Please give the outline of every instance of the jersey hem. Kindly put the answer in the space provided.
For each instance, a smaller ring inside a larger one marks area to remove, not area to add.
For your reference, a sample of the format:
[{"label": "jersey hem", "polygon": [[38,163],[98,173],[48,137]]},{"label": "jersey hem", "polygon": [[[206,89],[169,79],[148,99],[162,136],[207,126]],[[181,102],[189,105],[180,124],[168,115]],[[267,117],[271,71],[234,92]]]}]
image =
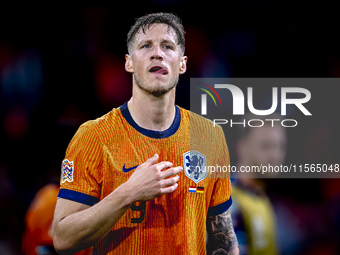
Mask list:
[{"label": "jersey hem", "polygon": [[62,198],[85,204],[91,206],[99,202],[99,198],[89,195],[79,192],[67,189],[60,189],[59,191],[58,198]]},{"label": "jersey hem", "polygon": [[220,204],[215,206],[209,207],[208,212],[208,216],[212,216],[220,214],[224,212],[229,209],[232,203],[232,199],[230,195],[230,198],[226,201]]}]

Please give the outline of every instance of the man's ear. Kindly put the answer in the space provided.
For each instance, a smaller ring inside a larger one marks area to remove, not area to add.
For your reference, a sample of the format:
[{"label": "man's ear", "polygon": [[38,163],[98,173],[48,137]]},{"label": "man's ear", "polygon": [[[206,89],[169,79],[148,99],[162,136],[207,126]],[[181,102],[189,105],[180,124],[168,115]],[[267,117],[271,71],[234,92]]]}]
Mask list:
[{"label": "man's ear", "polygon": [[183,56],[182,58],[181,56],[180,65],[179,74],[184,74],[186,72],[187,64],[186,66],[187,62],[187,56]]},{"label": "man's ear", "polygon": [[132,59],[130,55],[126,54],[125,57],[125,69],[127,72],[134,73],[132,61]]}]

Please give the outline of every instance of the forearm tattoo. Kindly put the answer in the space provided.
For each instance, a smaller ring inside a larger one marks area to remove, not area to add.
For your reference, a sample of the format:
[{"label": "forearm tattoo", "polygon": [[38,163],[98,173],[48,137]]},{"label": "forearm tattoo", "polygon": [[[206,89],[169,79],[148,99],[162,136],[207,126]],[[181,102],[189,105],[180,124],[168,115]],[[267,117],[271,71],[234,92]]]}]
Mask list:
[{"label": "forearm tattoo", "polygon": [[228,254],[239,254],[238,247],[238,243],[236,235],[233,227],[231,215],[231,207],[228,210],[221,214],[216,215],[208,217],[207,222],[207,227],[208,239],[207,250],[208,254],[217,255]]}]

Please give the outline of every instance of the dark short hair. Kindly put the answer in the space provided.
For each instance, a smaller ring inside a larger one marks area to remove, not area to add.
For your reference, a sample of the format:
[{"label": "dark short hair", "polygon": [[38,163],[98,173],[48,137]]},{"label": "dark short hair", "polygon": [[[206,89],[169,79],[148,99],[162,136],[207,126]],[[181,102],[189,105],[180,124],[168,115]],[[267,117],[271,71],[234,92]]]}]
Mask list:
[{"label": "dark short hair", "polygon": [[185,37],[184,39],[185,32],[180,18],[174,14],[170,13],[165,13],[161,12],[159,13],[154,13],[143,16],[137,19],[135,23],[131,28],[127,35],[127,46],[129,53],[131,52],[131,48],[133,44],[136,35],[140,29],[141,28],[143,32],[144,33],[145,33],[145,29],[149,29],[149,28],[152,24],[159,23],[167,24],[168,26],[168,32],[171,26],[172,27],[176,33],[177,37],[177,44],[180,45],[183,54],[184,54],[185,46]]}]

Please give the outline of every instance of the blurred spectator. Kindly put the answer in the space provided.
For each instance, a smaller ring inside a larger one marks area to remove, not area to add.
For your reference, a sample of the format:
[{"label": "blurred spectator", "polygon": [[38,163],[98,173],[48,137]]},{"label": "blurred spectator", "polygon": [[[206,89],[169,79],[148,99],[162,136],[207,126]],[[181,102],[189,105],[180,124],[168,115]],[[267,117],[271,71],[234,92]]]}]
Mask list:
[{"label": "blurred spectator", "polygon": [[[250,173],[237,173],[235,181],[232,190],[233,205],[232,206],[232,215],[235,231],[238,238],[241,255],[247,254],[252,255],[260,254],[263,255],[272,255],[277,254],[276,226],[276,221],[273,209],[270,201],[266,193],[266,187],[265,182],[262,178],[266,178],[266,176],[261,176],[261,173]],[[258,166],[265,165],[278,166],[284,162],[286,154],[286,144],[287,142],[286,133],[283,127],[277,124],[273,126],[271,122],[264,121],[267,119],[281,119],[277,116],[267,116],[262,118],[264,125],[260,127],[239,126],[239,138],[236,144],[236,152],[238,157],[237,168],[239,170],[247,166]],[[244,117],[246,123],[251,119],[262,119],[259,116],[253,117],[249,114]],[[266,173],[272,175],[276,173]]]},{"label": "blurred spectator", "polygon": [[[23,237],[23,242],[22,249],[26,255],[54,255],[58,253],[54,249],[51,229],[55,207],[59,190],[59,185],[52,184],[48,184],[39,191],[33,200],[26,214],[25,221],[26,226],[26,230]],[[92,254],[92,247],[83,251],[76,253],[78,255],[88,255]]]}]

